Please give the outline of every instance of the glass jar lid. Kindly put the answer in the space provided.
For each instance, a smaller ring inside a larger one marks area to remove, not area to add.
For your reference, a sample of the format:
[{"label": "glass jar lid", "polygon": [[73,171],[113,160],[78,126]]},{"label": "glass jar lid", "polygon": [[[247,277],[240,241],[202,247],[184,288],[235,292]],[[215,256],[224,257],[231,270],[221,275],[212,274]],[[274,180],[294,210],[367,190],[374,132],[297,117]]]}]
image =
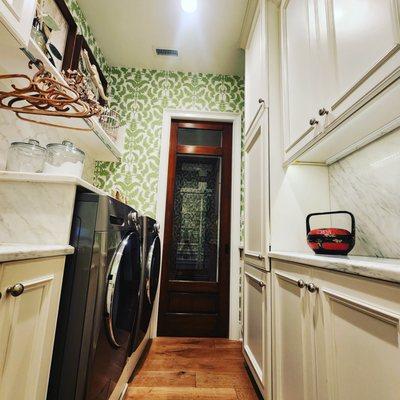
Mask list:
[{"label": "glass jar lid", "polygon": [[11,147],[23,147],[28,149],[35,150],[45,151],[45,148],[41,146],[40,145],[39,141],[38,141],[34,139],[29,139],[28,142],[13,142],[11,143]]},{"label": "glass jar lid", "polygon": [[75,146],[72,142],[65,140],[60,144],[61,143],[51,143],[46,146],[48,148],[64,151],[77,152],[85,156],[85,153],[80,149]]}]

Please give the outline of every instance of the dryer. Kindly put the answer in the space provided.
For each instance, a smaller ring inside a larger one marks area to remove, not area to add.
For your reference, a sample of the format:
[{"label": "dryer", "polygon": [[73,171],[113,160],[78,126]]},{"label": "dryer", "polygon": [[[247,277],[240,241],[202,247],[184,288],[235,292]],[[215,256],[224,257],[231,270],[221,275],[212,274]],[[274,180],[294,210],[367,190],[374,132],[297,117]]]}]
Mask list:
[{"label": "dryer", "polygon": [[119,378],[129,356],[134,333],[139,322],[140,292],[142,277],[142,234],[138,214],[134,209],[107,196],[103,196],[92,193],[78,193],[75,206],[70,244],[75,247],[75,254],[67,259],[63,283],[47,400],[106,400],[112,392]]},{"label": "dryer", "polygon": [[134,351],[140,344],[148,331],[158,287],[161,263],[161,244],[159,234],[160,227],[156,220],[147,216],[141,217],[143,254],[142,263],[142,276],[140,288],[140,293],[139,320],[135,328],[135,332],[132,349]]}]

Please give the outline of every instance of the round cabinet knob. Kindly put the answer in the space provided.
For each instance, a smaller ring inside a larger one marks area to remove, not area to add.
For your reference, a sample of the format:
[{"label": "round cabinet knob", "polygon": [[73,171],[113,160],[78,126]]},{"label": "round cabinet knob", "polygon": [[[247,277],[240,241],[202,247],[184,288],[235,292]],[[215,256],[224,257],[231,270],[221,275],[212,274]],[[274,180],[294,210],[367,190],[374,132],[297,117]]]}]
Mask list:
[{"label": "round cabinet knob", "polygon": [[264,282],[260,281],[258,283],[261,288],[265,287],[266,285]]},{"label": "round cabinet knob", "polygon": [[311,118],[313,119],[310,119],[309,123],[312,127],[313,126],[318,124],[318,122],[315,118]]},{"label": "round cabinet knob", "polygon": [[313,284],[314,283],[309,283],[308,285],[307,283],[307,288],[310,293],[314,293],[318,291],[318,287]]},{"label": "round cabinet knob", "polygon": [[24,291],[24,285],[20,283],[18,283],[13,286],[7,288],[6,292],[14,297],[17,297],[21,295]]},{"label": "round cabinet knob", "polygon": [[261,255],[263,254],[258,254],[258,258],[259,260],[263,260],[265,258]]},{"label": "round cabinet knob", "polygon": [[259,104],[265,103],[264,99],[260,98],[259,97],[259,101],[258,99]]},{"label": "round cabinet knob", "polygon": [[319,111],[319,115],[321,116],[329,114],[329,111],[324,108],[321,108]]},{"label": "round cabinet knob", "polygon": [[305,282],[301,279],[297,281],[297,286],[302,289],[303,288],[306,286]]}]

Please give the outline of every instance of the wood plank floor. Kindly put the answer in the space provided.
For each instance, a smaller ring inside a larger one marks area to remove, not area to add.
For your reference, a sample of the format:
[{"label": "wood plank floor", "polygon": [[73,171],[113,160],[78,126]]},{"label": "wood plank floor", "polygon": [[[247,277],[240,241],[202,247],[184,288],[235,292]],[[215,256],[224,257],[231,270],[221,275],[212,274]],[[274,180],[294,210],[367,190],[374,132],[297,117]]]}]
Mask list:
[{"label": "wood plank floor", "polygon": [[125,400],[260,400],[255,390],[247,372],[241,350],[241,343],[224,339],[169,338],[158,338],[153,340],[147,355],[140,364],[127,391]]}]

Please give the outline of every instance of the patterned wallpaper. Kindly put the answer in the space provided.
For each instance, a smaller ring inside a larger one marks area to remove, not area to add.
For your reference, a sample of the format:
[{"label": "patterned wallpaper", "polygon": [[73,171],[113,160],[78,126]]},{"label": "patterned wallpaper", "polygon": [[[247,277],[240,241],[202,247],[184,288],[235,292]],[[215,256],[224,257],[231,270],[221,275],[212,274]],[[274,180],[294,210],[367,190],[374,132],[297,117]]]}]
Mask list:
[{"label": "patterned wallpaper", "polygon": [[112,89],[113,105],[121,113],[126,129],[125,150],[120,163],[97,162],[95,170],[95,185],[109,192],[114,188],[118,189],[127,197],[130,204],[147,214],[155,217],[158,176],[158,172],[163,110],[167,108],[209,111],[243,112],[244,98],[244,83],[241,77],[207,74],[198,74],[141,69],[115,68],[109,70],[109,82]]}]

